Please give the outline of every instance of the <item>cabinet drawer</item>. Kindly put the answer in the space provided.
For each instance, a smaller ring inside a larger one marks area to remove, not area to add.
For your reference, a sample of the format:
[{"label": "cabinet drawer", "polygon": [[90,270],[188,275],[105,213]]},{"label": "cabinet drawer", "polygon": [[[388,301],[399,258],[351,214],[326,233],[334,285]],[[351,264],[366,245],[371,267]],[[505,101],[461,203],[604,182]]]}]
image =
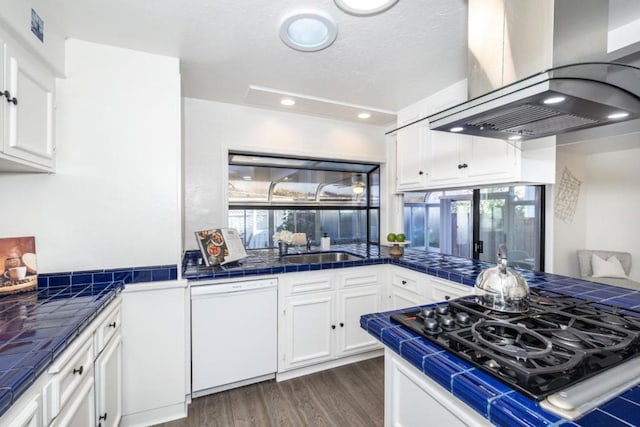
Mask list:
[{"label": "cabinet drawer", "polygon": [[358,271],[353,273],[341,273],[339,280],[339,284],[340,288],[348,288],[360,286],[375,285],[379,284],[380,282],[379,270],[375,269],[372,270],[372,267],[368,267],[363,270]]},{"label": "cabinet drawer", "polygon": [[315,274],[310,272],[297,274],[290,277],[286,275],[281,279],[282,283],[280,290],[286,295],[290,295],[313,292],[332,290],[335,288],[334,274]]},{"label": "cabinet drawer", "polygon": [[99,325],[94,335],[95,347],[95,354],[98,355],[104,348],[111,338],[121,327],[121,312],[119,304]]},{"label": "cabinet drawer", "polygon": [[473,289],[472,287],[460,284],[456,284],[452,282],[440,279],[431,279],[432,289],[432,296],[433,300],[438,301],[443,301],[449,299],[456,298],[468,295],[473,293]]},{"label": "cabinet drawer", "polygon": [[391,281],[392,285],[405,290],[413,293],[420,296],[420,288],[419,284],[420,280],[415,276],[398,272],[392,272],[391,277]]},{"label": "cabinet drawer", "polygon": [[[51,418],[55,417],[74,394],[74,393],[83,382],[85,378],[93,376],[93,340],[89,339],[77,346],[73,346],[64,353],[51,367],[48,372],[53,375],[51,380],[47,385],[44,392],[46,409],[45,413]],[[72,357],[64,357],[68,355]]]}]

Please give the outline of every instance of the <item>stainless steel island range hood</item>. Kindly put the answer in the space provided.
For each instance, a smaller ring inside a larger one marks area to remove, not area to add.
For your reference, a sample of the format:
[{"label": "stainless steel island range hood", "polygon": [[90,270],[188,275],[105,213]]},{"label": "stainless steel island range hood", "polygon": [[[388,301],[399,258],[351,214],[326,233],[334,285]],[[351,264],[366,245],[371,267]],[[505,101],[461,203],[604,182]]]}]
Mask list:
[{"label": "stainless steel island range hood", "polygon": [[558,67],[526,78],[428,117],[431,129],[502,139],[523,140],[538,138],[640,118],[640,69],[629,65],[609,63],[581,63]]},{"label": "stainless steel island range hood", "polygon": [[543,0],[532,2],[516,0],[469,0],[469,70],[468,75],[469,101],[428,116],[431,129],[509,140],[525,140],[560,134],[640,118],[640,68],[624,64],[601,62],[606,56],[608,2],[600,0]]}]

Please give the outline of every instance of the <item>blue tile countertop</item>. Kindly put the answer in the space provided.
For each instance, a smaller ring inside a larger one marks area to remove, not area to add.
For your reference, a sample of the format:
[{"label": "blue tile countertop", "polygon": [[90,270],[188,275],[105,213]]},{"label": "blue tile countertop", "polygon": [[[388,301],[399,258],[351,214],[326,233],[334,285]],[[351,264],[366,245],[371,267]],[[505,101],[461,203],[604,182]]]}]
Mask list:
[{"label": "blue tile countertop", "polygon": [[2,297],[0,301],[0,415],[6,411],[52,363],[77,336],[81,333],[122,288],[122,282],[109,282],[62,286],[44,287],[40,285],[37,291]]},{"label": "blue tile countertop", "polygon": [[117,295],[125,285],[177,279],[177,265],[165,265],[40,274],[38,278],[38,291],[0,297],[0,417],[20,397],[66,348],[98,315]]},{"label": "blue tile countertop", "polygon": [[[613,399],[573,422],[569,422],[542,409],[537,402],[525,396],[449,352],[390,320],[390,316],[406,309],[389,312],[370,314],[361,317],[361,326],[385,345],[490,421],[493,425],[506,426],[640,426],[640,386],[637,386]],[[534,273],[535,285],[540,289],[555,289],[564,293],[631,308],[640,308],[640,291],[604,285],[550,274]]]}]

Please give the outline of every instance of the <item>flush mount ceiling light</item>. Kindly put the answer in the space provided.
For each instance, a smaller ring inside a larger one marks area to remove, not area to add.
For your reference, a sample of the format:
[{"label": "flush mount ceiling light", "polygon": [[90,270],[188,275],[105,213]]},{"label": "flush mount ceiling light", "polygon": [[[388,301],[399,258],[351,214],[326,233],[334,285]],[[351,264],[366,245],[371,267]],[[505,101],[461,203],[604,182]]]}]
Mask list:
[{"label": "flush mount ceiling light", "polygon": [[280,101],[281,105],[286,106],[292,106],[296,104],[295,100],[294,100],[290,98],[285,98]]},{"label": "flush mount ceiling light", "polygon": [[464,128],[462,127],[454,127],[450,129],[450,132],[460,132],[464,130]]},{"label": "flush mount ceiling light", "polygon": [[371,15],[385,11],[395,4],[399,0],[334,0],[337,6],[344,11],[350,14],[357,15]]},{"label": "flush mount ceiling light", "polygon": [[566,98],[561,96],[557,96],[555,97],[551,97],[544,100],[543,103],[549,105],[555,104],[563,102]]},{"label": "flush mount ceiling light", "polygon": [[360,119],[364,119],[362,120],[369,119],[371,116],[371,114],[367,112],[360,112],[357,117]]},{"label": "flush mount ceiling light", "polygon": [[337,34],[337,27],[334,21],[329,15],[316,11],[300,11],[289,15],[281,22],[279,34],[283,42],[288,46],[296,50],[309,52],[322,50],[330,45],[335,41]]},{"label": "flush mount ceiling light", "polygon": [[614,113],[607,116],[607,118],[614,120],[617,119],[625,118],[629,116],[629,113],[625,112],[621,112],[617,113]]}]

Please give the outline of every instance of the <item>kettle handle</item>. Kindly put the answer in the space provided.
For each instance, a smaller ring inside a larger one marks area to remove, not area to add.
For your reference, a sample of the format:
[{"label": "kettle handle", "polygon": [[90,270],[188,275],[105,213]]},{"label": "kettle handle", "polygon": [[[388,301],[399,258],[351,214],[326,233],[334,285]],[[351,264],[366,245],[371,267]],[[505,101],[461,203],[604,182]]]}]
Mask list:
[{"label": "kettle handle", "polygon": [[506,244],[502,243],[500,245],[499,243],[497,257],[499,260],[502,259],[507,259],[508,257],[508,253]]},{"label": "kettle handle", "polygon": [[498,245],[497,262],[497,263],[501,273],[506,273],[507,271],[507,248],[506,244],[502,243]]}]

